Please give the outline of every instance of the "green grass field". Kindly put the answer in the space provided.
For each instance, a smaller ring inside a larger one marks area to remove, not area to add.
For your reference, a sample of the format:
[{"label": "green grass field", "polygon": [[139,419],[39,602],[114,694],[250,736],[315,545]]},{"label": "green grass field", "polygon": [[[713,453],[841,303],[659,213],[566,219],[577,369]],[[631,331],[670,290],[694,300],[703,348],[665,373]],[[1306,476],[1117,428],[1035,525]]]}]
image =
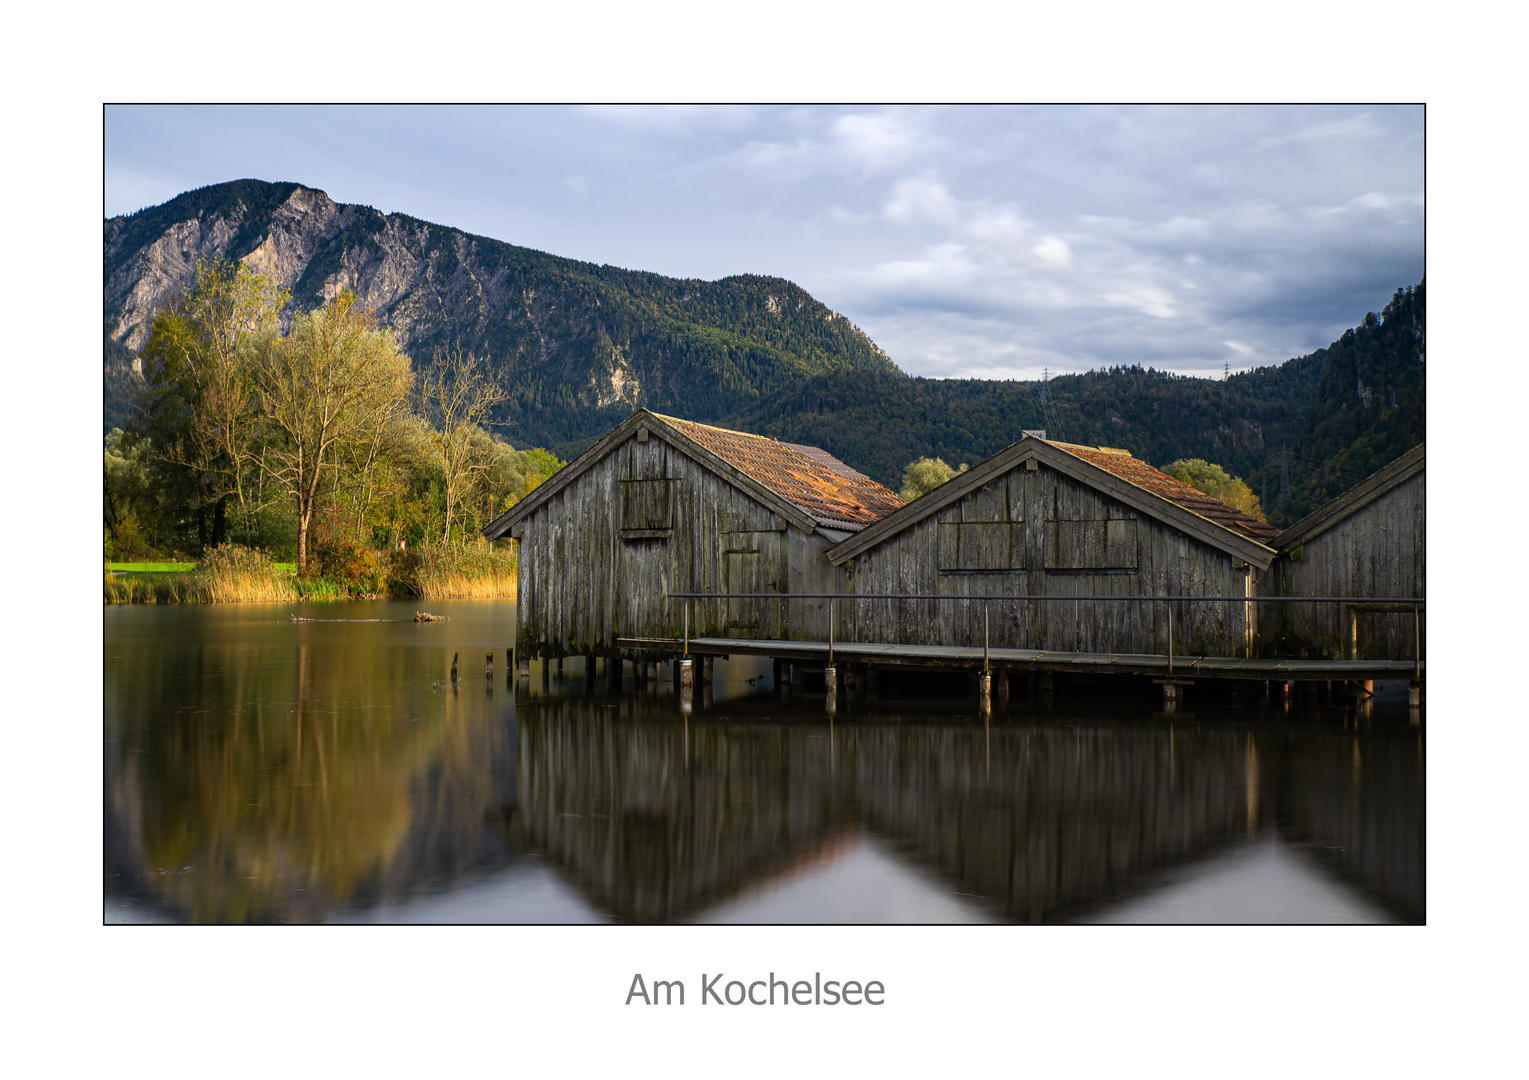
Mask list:
[{"label": "green grass field", "polygon": [[[188,573],[194,570],[198,564],[191,562],[180,563],[160,562],[144,562],[138,563],[112,562],[106,564],[106,569],[117,572],[150,573]],[[274,563],[276,569],[291,573],[296,571],[297,563]]]},{"label": "green grass field", "polygon": [[181,563],[160,562],[146,563],[118,563],[107,563],[107,570],[123,572],[143,572],[160,573],[189,572],[195,569],[197,564],[193,562]]}]

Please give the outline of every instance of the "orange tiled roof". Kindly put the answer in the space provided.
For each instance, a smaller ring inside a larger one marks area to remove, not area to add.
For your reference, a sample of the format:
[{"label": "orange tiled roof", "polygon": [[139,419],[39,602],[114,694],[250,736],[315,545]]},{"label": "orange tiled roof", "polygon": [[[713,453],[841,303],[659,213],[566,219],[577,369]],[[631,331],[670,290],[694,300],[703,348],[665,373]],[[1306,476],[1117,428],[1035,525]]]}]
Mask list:
[{"label": "orange tiled roof", "polygon": [[660,418],[770,490],[793,503],[830,528],[858,531],[905,504],[896,494],[818,448],[780,442],[769,438],[665,416]]},{"label": "orange tiled roof", "polygon": [[1279,529],[1255,519],[1132,456],[1126,451],[1056,442],[1048,440],[1050,444],[1103,469],[1122,479],[1145,489],[1234,532],[1259,542],[1267,541],[1280,534]]}]

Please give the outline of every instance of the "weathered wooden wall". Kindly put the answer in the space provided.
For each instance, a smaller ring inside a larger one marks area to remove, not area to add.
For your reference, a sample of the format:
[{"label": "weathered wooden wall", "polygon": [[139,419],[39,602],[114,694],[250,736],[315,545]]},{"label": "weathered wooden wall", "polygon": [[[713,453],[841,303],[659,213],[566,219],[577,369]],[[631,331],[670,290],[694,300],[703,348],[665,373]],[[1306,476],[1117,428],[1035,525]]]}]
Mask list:
[{"label": "weathered wooden wall", "polygon": [[[806,533],[763,504],[654,435],[641,442],[634,434],[527,518],[518,542],[518,645],[552,655],[613,654],[617,636],[678,637],[683,633],[684,602],[667,598],[671,592],[762,592],[841,591],[845,575],[826,561],[827,537]],[[827,605],[809,601],[699,600],[690,604],[690,635],[819,639],[827,636]]]},{"label": "weathered wooden wall", "polygon": [[[1271,567],[1263,591],[1276,596],[1304,596],[1421,598],[1425,596],[1425,474],[1420,472],[1294,551],[1281,554]],[[1260,611],[1261,645],[1273,647],[1283,635],[1311,649],[1313,658],[1347,659],[1350,655],[1353,629],[1347,605],[1265,604]],[[1358,657],[1365,659],[1414,659],[1414,620],[1410,612],[1370,612],[1358,611]],[[1418,646],[1426,659],[1426,610],[1418,621]]]},{"label": "weathered wooden wall", "polygon": [[[1041,464],[1034,472],[1019,466],[854,560],[853,588],[860,593],[914,593],[959,596],[1045,595],[1052,596],[1248,595],[1252,581],[1243,562]],[[989,640],[993,647],[1162,654],[1167,650],[1167,602],[1006,602],[989,604]],[[975,602],[869,600],[856,603],[851,630],[857,640],[969,646],[983,643],[983,604]],[[1173,603],[1174,652],[1246,657],[1250,649],[1249,605],[1233,602]]]}]

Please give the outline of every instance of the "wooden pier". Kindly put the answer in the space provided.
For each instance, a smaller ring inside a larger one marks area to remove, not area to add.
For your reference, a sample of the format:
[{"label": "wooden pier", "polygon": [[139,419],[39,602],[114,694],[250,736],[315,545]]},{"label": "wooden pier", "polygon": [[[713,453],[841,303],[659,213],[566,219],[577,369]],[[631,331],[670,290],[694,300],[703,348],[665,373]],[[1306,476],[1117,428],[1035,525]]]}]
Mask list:
[{"label": "wooden pier", "polygon": [[[688,653],[703,657],[742,655],[801,661],[830,662],[873,667],[941,671],[965,671],[989,668],[1010,672],[1045,672],[1108,676],[1149,676],[1163,678],[1275,681],[1354,681],[1411,679],[1425,667],[1416,661],[1378,660],[1305,660],[1140,654],[1057,652],[1022,649],[846,642],[826,642],[706,637],[688,639]],[[618,639],[618,648],[636,653],[680,654],[682,642],[672,639],[630,637]]]}]

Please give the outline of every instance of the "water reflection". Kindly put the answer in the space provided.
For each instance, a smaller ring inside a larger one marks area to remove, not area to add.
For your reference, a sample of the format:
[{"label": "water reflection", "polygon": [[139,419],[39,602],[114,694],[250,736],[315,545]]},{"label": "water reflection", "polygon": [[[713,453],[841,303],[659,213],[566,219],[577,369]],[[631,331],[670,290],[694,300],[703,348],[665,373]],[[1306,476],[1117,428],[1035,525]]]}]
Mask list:
[{"label": "water reflection", "polygon": [[116,641],[108,624],[106,699],[107,892],[158,905],[176,918],[217,922],[317,921],[349,906],[371,906],[424,890],[437,890],[513,855],[483,827],[484,809],[514,802],[513,704],[502,690],[496,698],[481,679],[454,688],[445,677],[451,650],[477,639],[471,624],[428,637],[436,627],[407,624],[291,624],[285,607],[265,611],[213,609],[127,612]]},{"label": "water reflection", "polygon": [[[1423,730],[1379,700],[1366,716],[1338,707],[1185,706],[1176,716],[1154,715],[1150,699],[1005,705],[979,718],[975,698],[847,691],[829,716],[821,693],[774,688],[768,663],[724,662],[683,710],[667,667],[642,688],[607,693],[605,677],[587,681],[581,660],[527,679],[448,678],[450,657],[500,652],[514,630],[511,604],[449,605],[450,623],[291,624],[286,609],[154,609],[107,615],[106,882],[108,919],[209,921],[522,922],[1422,921],[1424,914]],[[356,605],[366,617],[408,617],[409,605]]]}]

